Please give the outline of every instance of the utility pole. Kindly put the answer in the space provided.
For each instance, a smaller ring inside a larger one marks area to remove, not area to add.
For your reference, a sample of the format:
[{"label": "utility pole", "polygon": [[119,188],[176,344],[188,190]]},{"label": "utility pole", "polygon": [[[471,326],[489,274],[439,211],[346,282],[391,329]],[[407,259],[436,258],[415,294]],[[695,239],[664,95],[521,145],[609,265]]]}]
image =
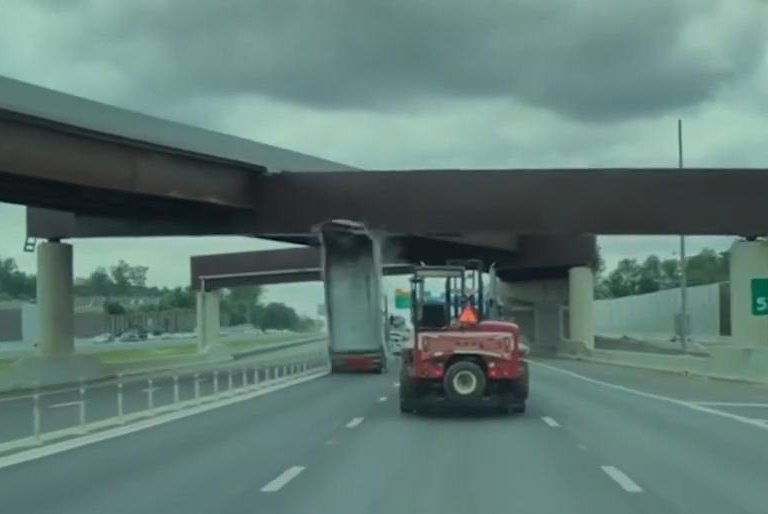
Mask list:
[{"label": "utility pole", "polygon": [[[680,234],[680,282],[681,304],[680,333],[681,345],[683,353],[687,353],[688,326],[687,299],[687,271],[685,247],[685,236]],[[682,121],[678,118],[678,165],[679,169],[683,170],[683,152],[682,129]]]}]

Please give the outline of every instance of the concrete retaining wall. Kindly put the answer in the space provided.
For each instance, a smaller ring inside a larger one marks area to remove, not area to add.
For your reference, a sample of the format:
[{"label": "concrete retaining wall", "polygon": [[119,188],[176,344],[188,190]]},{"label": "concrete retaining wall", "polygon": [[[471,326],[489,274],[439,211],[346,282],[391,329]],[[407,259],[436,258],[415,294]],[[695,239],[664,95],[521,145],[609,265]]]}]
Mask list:
[{"label": "concrete retaining wall", "polygon": [[[644,340],[669,340],[676,334],[675,319],[680,311],[680,289],[671,289],[651,293],[612,299],[596,300],[595,305],[595,334],[610,337],[620,337],[624,336]],[[721,336],[720,284],[710,284],[688,288],[688,306],[690,335],[694,340],[717,341]]]}]

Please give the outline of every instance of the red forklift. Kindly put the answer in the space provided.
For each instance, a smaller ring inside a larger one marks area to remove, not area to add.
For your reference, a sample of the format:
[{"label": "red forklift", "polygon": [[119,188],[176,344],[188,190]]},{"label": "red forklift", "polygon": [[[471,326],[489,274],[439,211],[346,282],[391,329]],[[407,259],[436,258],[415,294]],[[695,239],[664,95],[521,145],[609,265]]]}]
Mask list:
[{"label": "red forklift", "polygon": [[413,347],[403,349],[399,392],[401,413],[415,413],[438,407],[485,407],[504,413],[521,413],[525,411],[529,388],[529,373],[524,351],[521,346],[519,328],[515,323],[488,319],[495,299],[484,298],[482,261],[477,260],[450,261],[444,266],[421,266],[415,268],[411,280],[411,313],[414,330]]}]

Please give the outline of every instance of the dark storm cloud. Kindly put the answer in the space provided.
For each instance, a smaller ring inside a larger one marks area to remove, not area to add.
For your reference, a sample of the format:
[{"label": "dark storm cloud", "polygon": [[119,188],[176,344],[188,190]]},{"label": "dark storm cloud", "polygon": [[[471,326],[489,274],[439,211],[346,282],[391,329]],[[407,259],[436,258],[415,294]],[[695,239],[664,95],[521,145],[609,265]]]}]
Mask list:
[{"label": "dark storm cloud", "polygon": [[406,111],[426,98],[481,98],[510,97],[582,120],[611,120],[657,113],[702,102],[724,87],[749,75],[764,55],[762,15],[748,13],[759,5],[737,0],[745,12],[737,24],[723,26],[718,22],[729,14],[721,7],[735,0],[654,0],[636,1],[580,0],[535,1],[399,0],[375,1],[347,0],[311,0],[192,2],[184,0],[160,0],[151,2],[71,3],[70,7],[83,21],[83,31],[77,34],[77,58],[114,62],[127,69],[144,91],[162,98],[170,95],[256,93],[291,102],[323,108],[352,108]]},{"label": "dark storm cloud", "polygon": [[[80,35],[79,57],[117,62],[140,77],[138,83],[150,93],[205,94],[255,93],[322,108],[407,109],[425,98],[473,98],[510,97],[575,118],[587,120],[611,120],[657,113],[702,102],[724,87],[750,74],[764,54],[762,16],[745,16],[737,26],[719,26],[723,3],[716,1],[647,0],[642,2],[588,1],[497,1],[471,2],[464,0],[416,1],[309,0],[202,2],[168,0],[141,4],[115,2],[112,7],[88,10],[85,3],[72,3],[72,9],[80,10],[89,29]],[[694,37],[688,37],[697,24],[704,26]],[[757,4],[743,3],[743,9],[758,9]]]}]

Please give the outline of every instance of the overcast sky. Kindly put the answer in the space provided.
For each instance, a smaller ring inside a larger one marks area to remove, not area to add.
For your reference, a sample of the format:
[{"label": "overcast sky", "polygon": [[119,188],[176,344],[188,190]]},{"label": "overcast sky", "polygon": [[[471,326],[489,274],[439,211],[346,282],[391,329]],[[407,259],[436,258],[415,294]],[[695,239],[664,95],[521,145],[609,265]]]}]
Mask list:
[{"label": "overcast sky", "polygon": [[[464,167],[468,168],[673,166],[677,164],[676,118],[684,119],[686,166],[766,166],[768,117],[768,2],[757,0],[566,0],[542,1],[390,0],[381,3],[356,0],[206,1],[162,0],[0,0],[0,74],[127,108],[300,151],[369,169]],[[189,255],[277,246],[273,243],[238,238],[150,239],[76,241],[76,275],[121,259],[150,266],[150,282],[163,286],[187,283]],[[601,237],[600,244],[609,267],[624,256],[671,255],[678,245],[674,237]],[[0,203],[0,255],[15,257],[23,269],[33,271],[34,259],[21,253],[24,230],[22,208]],[[281,299],[305,298],[301,310],[311,311],[319,296],[319,287],[293,286],[271,292]],[[705,246],[726,249],[733,237],[696,238],[689,243],[694,252]]]}]

